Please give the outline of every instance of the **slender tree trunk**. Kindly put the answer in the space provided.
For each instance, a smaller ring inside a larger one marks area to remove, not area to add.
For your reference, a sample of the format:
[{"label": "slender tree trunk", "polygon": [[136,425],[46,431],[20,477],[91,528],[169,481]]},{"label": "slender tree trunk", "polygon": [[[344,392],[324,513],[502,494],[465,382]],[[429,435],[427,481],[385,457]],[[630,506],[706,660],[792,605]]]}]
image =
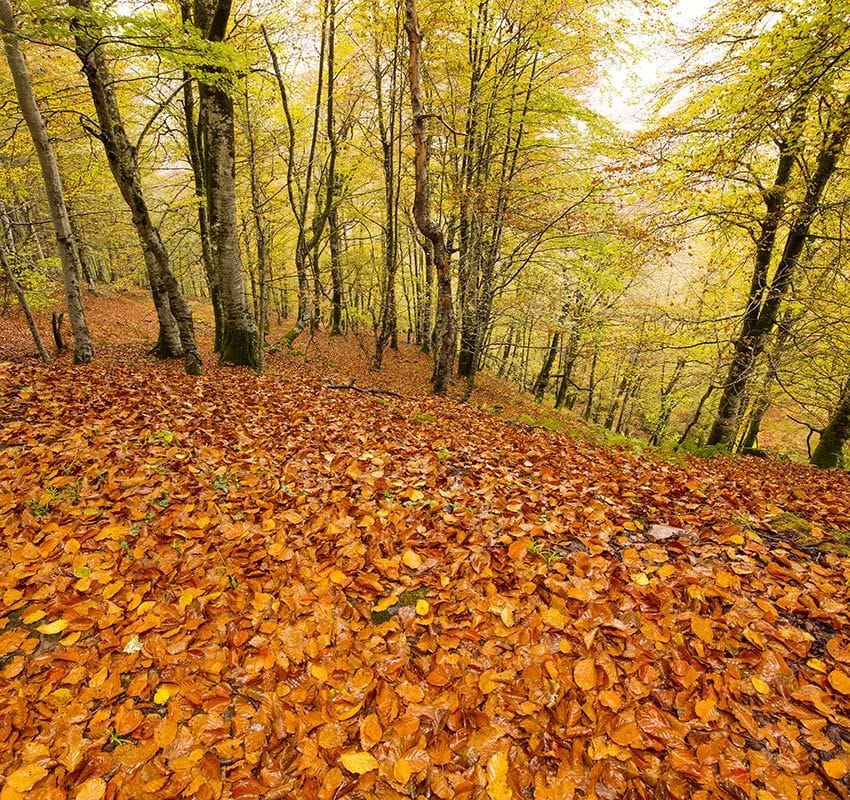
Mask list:
[{"label": "slender tree trunk", "polygon": [[[135,147],[129,141],[114,91],[114,82],[103,49],[98,43],[102,38],[101,31],[89,28],[84,17],[72,22],[76,52],[82,63],[98,118],[99,130],[91,131],[103,144],[112,174],[121,193],[130,210],[152,282],[160,325],[160,340],[169,351],[161,355],[183,355],[187,373],[197,375],[202,373],[202,365],[195,339],[193,318],[188,304],[171,269],[170,259],[157,227],[152,221],[144,195]],[[70,0],[70,5],[84,14],[91,13],[90,0]]]},{"label": "slender tree trunk", "polygon": [[61,263],[66,300],[74,338],[74,364],[89,364],[93,358],[93,348],[85,317],[82,301],[79,277],[81,273],[78,254],[70,226],[58,164],[44,121],[35,101],[29,71],[21,49],[13,10],[9,0],[0,0],[0,23],[2,27],[5,53],[13,79],[20,109],[31,135],[38,158],[44,182]]},{"label": "slender tree trunk", "polygon": [[398,83],[399,25],[400,13],[396,11],[393,56],[391,68],[388,104],[384,101],[383,72],[381,64],[379,42],[375,42],[375,59],[373,67],[378,128],[381,150],[381,161],[384,183],[383,273],[381,285],[381,301],[372,367],[380,370],[385,349],[397,336],[396,279],[398,260],[395,141],[396,137],[396,122],[398,114]]},{"label": "slender tree trunk", "polygon": [[437,313],[435,359],[432,381],[435,394],[446,394],[451,377],[456,338],[456,327],[451,286],[450,257],[443,230],[430,214],[429,155],[425,137],[426,114],[422,97],[421,78],[421,33],[419,29],[417,0],[405,0],[405,28],[409,45],[409,57],[408,68],[413,124],[415,183],[413,215],[419,230],[431,244],[437,279]]},{"label": "slender tree trunk", "polygon": [[[220,81],[228,76],[209,66],[209,79],[200,79],[200,121],[204,136],[203,151],[206,160],[205,171],[212,261],[218,282],[222,315],[221,360],[230,364],[258,367],[257,346],[257,333],[249,306],[246,299],[238,234],[235,177],[235,146],[233,101]],[[195,25],[212,42],[222,42],[226,36],[232,0],[195,0]]]},{"label": "slender tree trunk", "polygon": [[811,463],[822,468],[830,468],[843,466],[843,449],[845,444],[850,436],[850,378],[845,383],[838,403],[831,416],[826,426],[821,432],[819,441],[811,457]]},{"label": "slender tree trunk", "polygon": [[[328,236],[330,256],[330,263],[332,290],[332,303],[330,323],[330,336],[342,335],[342,330],[344,306],[344,292],[341,261],[342,240],[336,199],[328,214]],[[339,189],[335,188],[334,195],[338,199]]]},{"label": "slender tree trunk", "polygon": [[245,110],[246,138],[248,142],[248,159],[252,217],[254,228],[256,247],[258,289],[256,314],[258,321],[257,369],[262,372],[267,329],[267,305],[266,288],[269,271],[267,233],[256,163],[256,146],[247,91],[245,97]]},{"label": "slender tree trunk", "polygon": [[422,246],[422,251],[424,262],[424,275],[423,296],[421,308],[420,334],[421,338],[420,350],[429,356],[434,348],[435,334],[432,321],[433,311],[434,264],[433,255],[433,250],[430,240],[425,239]]},{"label": "slender tree trunk", "polygon": [[45,363],[49,363],[51,359],[44,345],[24,291],[16,279],[8,259],[5,246],[0,239],[0,264],[7,281],[19,304],[24,315],[38,353],[41,358]]},{"label": "slender tree trunk", "polygon": [[542,402],[548,388],[552,369],[559,350],[561,337],[561,330],[556,330],[552,335],[543,363],[534,383],[533,390],[536,402]]},{"label": "slender tree trunk", "polygon": [[588,421],[591,419],[596,386],[596,370],[599,351],[598,342],[595,346],[591,364],[588,382],[588,395],[583,418]]},{"label": "slender tree trunk", "polygon": [[[204,165],[203,140],[200,121],[196,119],[194,90],[193,86],[195,82],[190,73],[184,69],[182,101],[187,144],[188,158],[192,171],[195,195],[197,206],[198,227],[201,249],[201,257],[214,314],[214,352],[220,353],[223,331],[223,316],[221,306],[218,276],[214,267],[211,248]],[[181,16],[184,24],[192,21],[191,0],[181,0]]]},{"label": "slender tree trunk", "polygon": [[677,385],[687,360],[683,356],[677,362],[672,375],[666,385],[661,389],[661,401],[660,405],[659,416],[650,438],[650,444],[657,447],[661,442],[675,406],[673,399],[673,393]]}]

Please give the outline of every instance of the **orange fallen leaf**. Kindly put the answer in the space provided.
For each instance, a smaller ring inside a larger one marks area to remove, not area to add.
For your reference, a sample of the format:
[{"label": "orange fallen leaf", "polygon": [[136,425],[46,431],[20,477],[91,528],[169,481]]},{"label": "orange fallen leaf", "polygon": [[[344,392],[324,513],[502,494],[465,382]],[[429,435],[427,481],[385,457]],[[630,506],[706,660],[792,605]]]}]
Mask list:
[{"label": "orange fallen leaf", "polygon": [[850,695],[850,676],[841,670],[836,668],[829,673],[828,680],[831,686],[837,691],[845,695]]},{"label": "orange fallen leaf", "polygon": [[596,672],[596,664],[594,660],[590,658],[585,658],[577,661],[574,666],[573,675],[576,685],[581,689],[585,691],[589,691],[595,688],[597,679]]},{"label": "orange fallen leaf", "polygon": [[837,780],[841,780],[848,772],[848,764],[846,759],[842,758],[835,758],[822,762],[822,766],[827,775],[831,778]]},{"label": "orange fallen leaf", "polygon": [[4,789],[8,787],[13,791],[21,793],[28,792],[37,783],[42,779],[47,776],[48,772],[44,767],[37,763],[33,763],[20,767],[8,775],[5,782]]},{"label": "orange fallen leaf", "polygon": [[711,620],[697,615],[691,615],[691,629],[697,637],[706,643],[711,644],[714,640],[714,635]]},{"label": "orange fallen leaf", "polygon": [[79,788],[74,796],[74,800],[103,800],[106,794],[107,783],[102,777],[92,777],[85,781]]}]

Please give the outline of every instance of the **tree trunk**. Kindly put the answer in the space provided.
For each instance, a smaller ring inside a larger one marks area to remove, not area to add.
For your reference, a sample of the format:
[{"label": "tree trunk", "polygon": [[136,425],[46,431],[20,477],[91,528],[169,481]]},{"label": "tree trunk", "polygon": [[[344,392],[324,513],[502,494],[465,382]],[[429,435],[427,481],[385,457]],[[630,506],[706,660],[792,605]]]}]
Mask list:
[{"label": "tree trunk", "polygon": [[[208,67],[209,79],[200,78],[200,122],[205,139],[203,150],[206,161],[206,185],[212,261],[219,285],[222,322],[220,357],[223,362],[257,368],[259,364],[257,354],[257,333],[249,306],[246,299],[238,235],[235,177],[235,146],[233,101],[221,82],[226,78],[219,69]],[[210,42],[220,42],[225,39],[232,0],[195,0],[195,26],[202,31]]]},{"label": "tree trunk", "polygon": [[[341,230],[336,199],[328,214],[328,233],[330,257],[330,263],[332,290],[332,301],[330,324],[330,336],[342,335],[342,325],[344,305],[343,282],[342,276],[341,257],[342,244],[341,237]],[[334,195],[338,199],[339,189],[334,188]]]},{"label": "tree trunk", "polygon": [[[223,316],[221,308],[218,277],[213,263],[209,230],[209,222],[204,167],[203,138],[200,121],[196,119],[193,80],[189,71],[183,70],[183,96],[182,101],[189,162],[192,170],[195,196],[197,204],[198,227],[201,249],[201,256],[214,315],[214,352],[220,353],[223,328]],[[181,14],[183,25],[191,21],[191,0],[181,0]]]},{"label": "tree trunk", "polygon": [[93,358],[93,348],[85,317],[80,290],[80,270],[79,258],[70,226],[58,164],[43,118],[35,102],[29,70],[19,44],[16,24],[12,7],[9,0],[0,0],[0,24],[2,24],[4,47],[22,115],[29,129],[38,158],[44,182],[62,268],[63,280],[69,316],[74,337],[74,364],[89,364]]},{"label": "tree trunk", "polygon": [[535,399],[538,403],[542,401],[547,391],[553,366],[559,350],[561,335],[561,331],[557,330],[552,335],[546,355],[540,371],[534,383],[533,390]]},{"label": "tree trunk", "polygon": [[[75,50],[82,63],[98,119],[99,131],[89,131],[102,142],[113,177],[131,213],[151,281],[160,322],[160,340],[167,351],[159,355],[183,355],[186,373],[198,375],[202,372],[201,358],[197,348],[191,311],[172,271],[169,257],[156,226],[151,219],[144,195],[135,147],[129,141],[114,91],[114,81],[102,47],[98,43],[102,38],[101,32],[88,26],[84,16],[73,21],[71,26],[75,41]],[[90,0],[69,0],[72,7],[85,14],[91,13]]]},{"label": "tree trunk", "polygon": [[839,402],[826,426],[821,433],[818,444],[811,456],[811,463],[822,468],[829,468],[843,466],[843,448],[850,435],[850,379],[848,379],[843,388]]},{"label": "tree trunk", "polygon": [[735,343],[735,351],[728,370],[716,417],[707,441],[709,445],[721,444],[728,447],[734,444],[740,422],[742,402],[753,370],[777,321],[780,307],[790,287],[799,257],[807,240],[811,224],[818,210],[822,194],[835,169],[850,130],[850,95],[841,107],[830,131],[824,135],[824,141],[818,154],[816,168],[807,182],[805,196],[791,224],[780,259],[769,287],[765,291],[767,270],[784,204],[785,191],[796,155],[795,151],[787,145],[781,150],[776,180],[773,187],[764,193],[767,211],[761,226],[762,234],[757,247],[756,266],[741,332]]},{"label": "tree trunk", "polygon": [[49,363],[51,359],[44,345],[24,292],[14,275],[7,257],[5,245],[0,239],[0,262],[7,281],[16,297],[26,320],[39,356],[45,363]]},{"label": "tree trunk", "polygon": [[426,116],[422,99],[421,76],[421,44],[422,38],[418,23],[417,0],[405,0],[405,28],[409,45],[408,71],[413,123],[415,186],[413,216],[420,231],[432,245],[434,264],[437,276],[437,311],[435,359],[432,381],[435,394],[446,394],[451,377],[456,338],[456,327],[451,286],[450,259],[443,230],[430,214],[429,155],[425,137]]}]

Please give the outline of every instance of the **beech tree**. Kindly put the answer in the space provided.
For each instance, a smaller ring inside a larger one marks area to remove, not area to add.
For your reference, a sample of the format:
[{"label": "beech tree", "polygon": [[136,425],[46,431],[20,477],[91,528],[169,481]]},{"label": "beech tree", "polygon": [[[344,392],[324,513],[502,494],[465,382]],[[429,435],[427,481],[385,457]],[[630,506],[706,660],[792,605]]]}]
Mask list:
[{"label": "beech tree", "polygon": [[102,31],[92,24],[90,0],[69,0],[71,7],[81,12],[72,23],[76,52],[82,63],[88,82],[99,125],[98,130],[89,130],[103,145],[113,176],[130,211],[141,245],[159,323],[159,337],[155,352],[161,357],[184,356],[186,372],[198,375],[201,371],[201,359],[197,348],[191,311],[171,269],[170,259],[157,227],[152,221],[143,190],[136,148],[130,142],[114,90],[114,82],[102,42]]},{"label": "beech tree", "polygon": [[18,103],[30,133],[39,161],[61,264],[66,299],[74,340],[74,362],[78,364],[91,363],[94,352],[84,312],[80,288],[80,278],[82,268],[65,201],[61,175],[52,144],[47,132],[44,120],[34,98],[30,76],[26,61],[20,46],[15,17],[10,0],[0,0],[0,22],[3,28],[3,38],[6,57],[14,82]]}]

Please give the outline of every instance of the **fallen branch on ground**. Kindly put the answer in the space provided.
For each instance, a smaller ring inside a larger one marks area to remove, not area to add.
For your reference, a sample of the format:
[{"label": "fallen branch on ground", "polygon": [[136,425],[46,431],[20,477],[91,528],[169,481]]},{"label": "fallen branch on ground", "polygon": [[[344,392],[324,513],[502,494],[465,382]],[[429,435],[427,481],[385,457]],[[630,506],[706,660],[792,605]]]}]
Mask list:
[{"label": "fallen branch on ground", "polygon": [[352,390],[364,394],[394,396],[392,397],[402,398],[402,395],[394,391],[390,390],[363,388],[355,385],[354,381],[343,384],[326,384],[324,388],[339,390]]}]

